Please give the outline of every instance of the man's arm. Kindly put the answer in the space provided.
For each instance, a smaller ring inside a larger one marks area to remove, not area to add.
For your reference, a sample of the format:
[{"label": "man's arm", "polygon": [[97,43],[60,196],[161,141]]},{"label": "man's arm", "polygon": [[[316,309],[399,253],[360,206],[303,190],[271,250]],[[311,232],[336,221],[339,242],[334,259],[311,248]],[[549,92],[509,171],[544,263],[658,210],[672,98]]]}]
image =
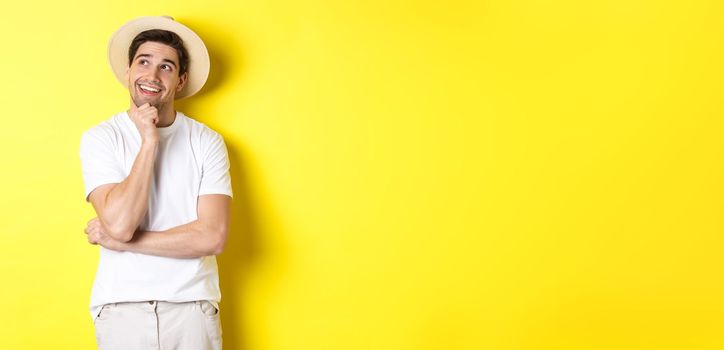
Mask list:
[{"label": "man's arm", "polygon": [[125,242],[115,240],[104,232],[102,227],[95,218],[90,221],[86,230],[88,241],[93,244],[99,244],[108,249],[119,251],[129,251],[152,255],[180,258],[194,258],[212,255],[217,255],[222,252],[226,242],[229,224],[231,199],[228,195],[213,194],[200,196],[198,202],[198,220],[163,231],[137,231],[132,240]]},{"label": "man's arm", "polygon": [[104,231],[114,239],[121,242],[126,242],[132,239],[137,228],[148,209],[148,202],[151,180],[153,176],[155,159],[159,141],[159,136],[155,124],[158,120],[156,108],[146,104],[138,108],[132,107],[129,114],[142,135],[142,144],[128,177],[120,183],[106,184],[97,188],[90,193],[89,198],[96,212]]}]

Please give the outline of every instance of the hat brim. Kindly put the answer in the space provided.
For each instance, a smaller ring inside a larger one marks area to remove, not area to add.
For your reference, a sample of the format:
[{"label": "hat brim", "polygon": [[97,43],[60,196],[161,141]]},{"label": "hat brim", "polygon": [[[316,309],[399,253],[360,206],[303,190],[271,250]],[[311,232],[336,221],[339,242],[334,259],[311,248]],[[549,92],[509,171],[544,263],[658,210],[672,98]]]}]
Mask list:
[{"label": "hat brim", "polygon": [[176,93],[175,98],[179,99],[191,96],[198,92],[203,86],[208,78],[210,63],[208,52],[201,38],[189,28],[169,17],[154,16],[136,18],[128,22],[116,31],[111,38],[108,45],[108,59],[111,67],[118,81],[127,88],[126,71],[129,67],[128,56],[128,50],[134,38],[143,31],[154,29],[166,30],[176,33],[182,40],[189,55],[188,76],[186,84],[182,90]]}]

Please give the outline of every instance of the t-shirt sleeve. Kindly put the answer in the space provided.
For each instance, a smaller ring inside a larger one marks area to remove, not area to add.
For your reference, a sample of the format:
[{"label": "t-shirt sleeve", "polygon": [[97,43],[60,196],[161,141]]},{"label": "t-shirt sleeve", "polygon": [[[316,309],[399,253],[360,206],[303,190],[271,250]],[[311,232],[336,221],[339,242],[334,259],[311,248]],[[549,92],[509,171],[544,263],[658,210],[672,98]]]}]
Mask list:
[{"label": "t-shirt sleeve", "polygon": [[212,194],[224,194],[233,197],[230,175],[229,172],[230,166],[227,149],[223,139],[218,133],[212,133],[204,153],[202,169],[202,174],[199,195]]},{"label": "t-shirt sleeve", "polygon": [[88,197],[91,192],[98,187],[105,184],[122,182],[126,177],[117,159],[114,155],[115,154],[112,140],[97,129],[91,129],[83,134],[81,138],[80,149],[80,155],[83,179],[85,190],[85,198],[88,202]]}]

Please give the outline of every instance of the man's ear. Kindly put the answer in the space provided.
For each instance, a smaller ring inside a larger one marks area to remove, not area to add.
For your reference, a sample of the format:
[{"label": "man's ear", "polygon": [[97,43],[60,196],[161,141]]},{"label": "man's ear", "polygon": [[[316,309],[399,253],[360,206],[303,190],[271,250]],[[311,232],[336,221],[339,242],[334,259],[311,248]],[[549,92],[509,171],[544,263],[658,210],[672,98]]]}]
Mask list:
[{"label": "man's ear", "polygon": [[187,82],[188,76],[188,72],[184,72],[179,78],[179,83],[177,86],[176,92],[180,92],[185,86]]},{"label": "man's ear", "polygon": [[130,67],[127,67],[125,71],[125,80],[128,84],[129,80],[129,75]]}]

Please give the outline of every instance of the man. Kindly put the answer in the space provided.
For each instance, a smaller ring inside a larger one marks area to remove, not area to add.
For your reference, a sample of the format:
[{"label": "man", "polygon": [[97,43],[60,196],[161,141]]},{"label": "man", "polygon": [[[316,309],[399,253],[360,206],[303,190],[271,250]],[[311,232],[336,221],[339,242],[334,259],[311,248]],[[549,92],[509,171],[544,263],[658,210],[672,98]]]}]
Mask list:
[{"label": "man", "polygon": [[94,207],[97,217],[89,221],[85,232],[90,243],[100,245],[100,258],[92,292],[90,307],[99,349],[221,349],[221,335],[218,304],[220,299],[216,255],[221,253],[226,241],[232,192],[227,151],[222,137],[211,129],[173,109],[175,99],[191,96],[201,89],[208,75],[209,61],[205,45],[193,31],[169,17],[142,17],[126,23],[110,39],[108,51],[110,64],[117,78],[130,91],[130,107],[82,134],[80,152],[86,198]]}]

